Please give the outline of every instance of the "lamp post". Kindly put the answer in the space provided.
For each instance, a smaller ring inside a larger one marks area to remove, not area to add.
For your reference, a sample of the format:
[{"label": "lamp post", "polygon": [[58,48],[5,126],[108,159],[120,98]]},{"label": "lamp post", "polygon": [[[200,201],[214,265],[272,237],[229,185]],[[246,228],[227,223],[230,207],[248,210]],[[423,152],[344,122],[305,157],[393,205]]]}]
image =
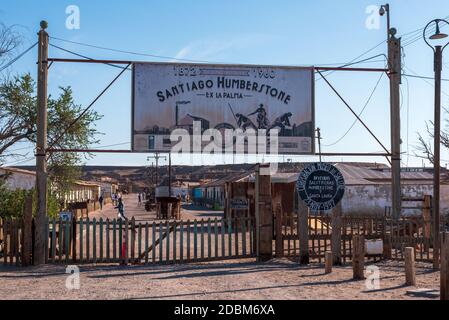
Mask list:
[{"label": "lamp post", "polygon": [[[423,38],[426,44],[433,50],[434,54],[435,91],[434,110],[434,151],[433,162],[434,168],[433,191],[433,265],[434,269],[439,269],[440,243],[440,191],[440,146],[441,134],[440,130],[441,124],[441,82],[442,60],[442,54],[445,48],[448,46],[449,42],[443,46],[440,44],[434,46],[430,44],[429,40],[435,41],[447,38],[448,34],[441,33],[440,28],[440,24],[443,23],[449,25],[448,21],[440,19],[435,19],[428,23],[424,29],[423,34]],[[427,39],[427,30],[431,25],[435,25],[435,33]]]}]

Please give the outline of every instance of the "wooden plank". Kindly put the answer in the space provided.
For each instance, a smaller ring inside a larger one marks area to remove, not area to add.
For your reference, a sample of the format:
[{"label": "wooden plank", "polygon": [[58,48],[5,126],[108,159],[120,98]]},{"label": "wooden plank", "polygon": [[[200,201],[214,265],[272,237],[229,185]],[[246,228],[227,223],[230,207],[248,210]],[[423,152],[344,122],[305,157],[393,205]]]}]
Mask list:
[{"label": "wooden plank", "polygon": [[[32,207],[33,205],[32,196],[27,196],[25,199],[25,203],[23,213],[23,222],[22,237],[23,241],[22,248],[22,256],[21,260],[22,262],[22,266],[27,266],[31,265],[32,245],[32,218],[33,220],[32,213]],[[2,237],[0,234],[0,240]]]},{"label": "wooden plank", "polygon": [[88,217],[87,216],[86,223],[86,263],[90,263],[90,221]]},{"label": "wooden plank", "polygon": [[328,274],[332,272],[333,258],[333,252],[331,251],[326,251],[325,254],[325,273]]},{"label": "wooden plank", "polygon": [[300,258],[299,256],[300,264],[309,264],[309,241],[308,214],[309,210],[301,199],[298,199],[298,226],[299,244]]},{"label": "wooden plank", "polygon": [[106,228],[105,226],[106,232],[106,262],[109,263],[110,261],[110,221],[108,217],[106,220]]},{"label": "wooden plank", "polygon": [[[65,221],[65,233],[64,237],[65,243],[65,262],[68,266],[69,263],[70,253],[70,234],[71,226],[70,222],[72,221]],[[48,240],[48,236],[47,234],[47,238]]]},{"label": "wooden plank", "polygon": [[194,223],[194,261],[197,261],[197,231],[198,227],[197,225],[197,221],[195,218]]},{"label": "wooden plank", "polygon": [[225,257],[226,253],[225,252],[225,221],[226,220],[222,219],[220,221],[221,240],[221,257]]},{"label": "wooden plank", "polygon": [[182,219],[180,222],[180,262],[183,263],[184,247],[184,239],[183,241],[184,233],[184,227]]},{"label": "wooden plank", "polygon": [[190,220],[187,220],[187,252],[187,261],[190,261],[190,257],[191,251],[190,252],[191,234],[191,225]]},{"label": "wooden plank", "polygon": [[218,221],[216,217],[214,220],[214,257],[217,258],[218,258]]},{"label": "wooden plank", "polygon": [[9,218],[8,220],[7,218],[2,221],[3,225],[3,237],[4,255],[3,253],[4,264],[6,265],[8,261],[8,244],[9,246],[8,239],[8,230]]},{"label": "wooden plank", "polygon": [[449,300],[449,232],[442,232],[440,237],[441,239],[441,253],[440,257],[441,261],[440,276],[440,300]]},{"label": "wooden plank", "polygon": [[138,246],[137,257],[139,257],[139,258],[134,261],[134,263],[138,263],[140,262],[140,255],[141,257],[142,251],[142,225],[140,222],[138,225]]},{"label": "wooden plank", "polygon": [[161,221],[159,224],[159,241],[160,239],[159,246],[159,262],[162,263],[163,259],[163,243],[162,239],[163,233],[163,224]]},{"label": "wooden plank", "polygon": [[208,243],[207,247],[208,251],[207,258],[211,258],[212,257],[211,248],[212,244],[211,243],[211,220],[209,217],[207,224],[207,243]]},{"label": "wooden plank", "polygon": [[242,235],[242,255],[245,256],[246,256],[246,220],[242,219],[241,221]]},{"label": "wooden plank", "polygon": [[204,230],[204,220],[201,220],[200,227],[200,245],[201,259],[204,259],[204,235],[205,237]]},{"label": "wooden plank", "polygon": [[228,227],[228,256],[231,257],[232,255],[232,222],[231,217],[228,217],[227,221]]},{"label": "wooden plank", "polygon": [[416,284],[416,280],[415,259],[415,255],[414,248],[412,247],[406,247],[405,250],[405,273],[406,285],[411,286],[417,285]]},{"label": "wooden plank", "polygon": [[354,235],[353,238],[353,253],[352,257],[353,275],[353,279],[356,280],[360,280],[364,279],[364,265],[365,247],[365,243],[364,236],[362,235]]},{"label": "wooden plank", "polygon": [[[83,233],[84,229],[84,221],[82,217],[81,217],[79,221],[80,236],[79,237],[80,253],[80,257],[79,259],[80,263],[83,263],[83,258],[84,250],[83,252],[84,237]],[[55,230],[55,225],[53,225],[53,230]],[[53,247],[55,243],[55,241],[54,240],[53,243]]]},{"label": "wooden plank", "polygon": [[[235,255],[238,256],[240,255],[239,250],[239,243],[238,220],[240,218],[236,217],[234,220],[234,241],[235,251]],[[268,251],[267,249],[266,251]],[[265,254],[266,256],[266,253]]]},{"label": "wooden plank", "polygon": [[134,263],[135,255],[135,236],[136,232],[135,219],[136,218],[132,217],[131,222],[130,231],[129,231],[131,235],[130,244],[131,248],[130,253],[130,259],[131,263]]},{"label": "wooden plank", "polygon": [[63,221],[60,217],[59,219],[58,228],[58,262],[61,263],[62,263],[63,244]]},{"label": "wooden plank", "polygon": [[342,217],[342,205],[340,201],[332,211],[331,218],[332,216],[331,225],[332,230],[331,241],[331,250],[333,254],[333,265],[342,265],[341,252],[341,239]]},{"label": "wooden plank", "polygon": [[96,264],[97,262],[97,223],[96,218],[93,218],[92,223],[92,251],[93,263]]},{"label": "wooden plank", "polygon": [[125,219],[124,224],[125,222],[125,226],[124,243],[122,251],[123,249],[124,251],[124,264],[127,265],[128,265],[129,261],[129,223],[128,219]]},{"label": "wooden plank", "polygon": [[[53,217],[52,222],[52,232],[51,237],[52,235],[51,246],[51,260],[54,264],[56,260],[56,221]],[[80,254],[82,254],[82,246],[81,244],[80,250]],[[81,227],[80,232],[82,232],[82,228]]]},{"label": "wooden plank", "polygon": [[156,232],[156,224],[154,221],[152,224],[152,249],[153,247],[152,254],[152,262],[153,264],[156,263],[156,252],[155,248]]},{"label": "wooden plank", "polygon": [[77,220],[75,216],[72,219],[72,262],[74,265],[77,261]]},{"label": "wooden plank", "polygon": [[117,260],[117,223],[116,219],[113,219],[112,223],[113,227],[113,231],[112,236],[113,237],[112,242],[113,248],[112,257],[114,262],[118,261]]},{"label": "wooden plank", "polygon": [[99,223],[99,238],[100,248],[99,259],[101,263],[104,262],[104,253],[103,242],[104,238],[103,231],[103,218],[100,218]]},{"label": "wooden plank", "polygon": [[170,260],[170,223],[167,219],[166,226],[166,232],[165,232],[167,236],[166,237],[166,262],[168,263]]},{"label": "wooden plank", "polygon": [[124,240],[123,229],[123,221],[120,217],[120,219],[118,219],[118,243],[119,259],[122,264],[124,257],[123,255],[124,253],[122,249],[123,249]]},{"label": "wooden plank", "polygon": [[148,264],[149,260],[149,254],[148,250],[149,244],[149,224],[150,223],[146,222],[145,227],[145,245],[144,243],[145,249],[145,264]]},{"label": "wooden plank", "polygon": [[173,262],[176,263],[177,259],[177,225],[176,219],[173,223]]}]

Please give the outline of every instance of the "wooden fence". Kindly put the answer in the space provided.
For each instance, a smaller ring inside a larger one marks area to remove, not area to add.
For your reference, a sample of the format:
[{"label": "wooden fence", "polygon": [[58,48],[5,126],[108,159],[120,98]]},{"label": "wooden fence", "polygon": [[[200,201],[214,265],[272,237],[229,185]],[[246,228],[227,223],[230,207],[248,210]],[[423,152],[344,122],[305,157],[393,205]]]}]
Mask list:
[{"label": "wooden fence", "polygon": [[165,221],[138,223],[133,219],[129,220],[113,219],[101,219],[59,220],[48,220],[47,227],[46,263],[75,263],[79,264],[88,263],[127,263],[139,264],[180,263],[255,257],[255,228],[254,219],[250,218],[217,219],[178,221]]},{"label": "wooden fence", "polygon": [[15,265],[21,265],[22,256],[23,233],[23,219],[4,219],[0,218],[0,259],[4,264]]},{"label": "wooden fence", "polygon": [[[341,258],[344,263],[352,259],[352,239],[354,235],[364,235],[365,240],[382,239],[385,249],[382,255],[367,256],[368,259],[379,259],[383,257],[394,259],[403,259],[404,248],[410,246],[415,248],[416,261],[431,261],[433,257],[432,252],[432,245],[431,222],[422,218],[412,217],[404,217],[398,220],[385,216],[343,216],[341,227]],[[324,261],[325,251],[331,251],[332,227],[332,216],[323,214],[310,214],[308,220],[309,258],[320,263]],[[274,246],[283,252],[276,256],[299,257],[299,228],[297,215],[282,216],[282,223],[277,229],[281,236],[275,235],[276,240],[283,242]],[[449,229],[449,217],[441,217],[441,232]]]}]

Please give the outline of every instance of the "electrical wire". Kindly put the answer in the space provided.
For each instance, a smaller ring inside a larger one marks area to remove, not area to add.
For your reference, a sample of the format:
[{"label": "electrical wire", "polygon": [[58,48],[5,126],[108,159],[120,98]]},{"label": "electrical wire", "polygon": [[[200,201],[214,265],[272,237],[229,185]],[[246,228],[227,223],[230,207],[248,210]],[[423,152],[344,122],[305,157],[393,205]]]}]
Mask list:
[{"label": "electrical wire", "polygon": [[[379,85],[381,80],[383,77],[384,73],[381,73],[381,75],[375,85],[366,102],[364,106],[358,115],[359,118],[363,113],[367,107]],[[343,136],[338,139],[334,142],[330,144],[326,145],[323,144],[322,146],[326,147],[330,147],[335,145],[337,144],[345,138],[353,128],[357,122],[359,120],[355,119],[354,121],[348,129],[343,135]]]},{"label": "electrical wire", "polygon": [[35,43],[23,52],[14,58],[4,65],[5,66],[0,67],[0,72],[1,72],[13,64],[17,61],[32,49],[39,43],[37,42]]}]

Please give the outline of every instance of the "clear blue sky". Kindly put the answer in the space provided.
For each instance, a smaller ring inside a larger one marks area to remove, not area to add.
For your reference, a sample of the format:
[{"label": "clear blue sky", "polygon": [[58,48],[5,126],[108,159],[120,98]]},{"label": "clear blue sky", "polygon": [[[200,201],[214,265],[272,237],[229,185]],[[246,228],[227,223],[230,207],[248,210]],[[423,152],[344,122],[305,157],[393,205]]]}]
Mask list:
[{"label": "clear blue sky", "polygon": [[[192,1],[49,1],[2,0],[0,20],[7,25],[15,24],[25,37],[24,49],[36,41],[40,19],[49,21],[48,31],[51,36],[78,42],[119,49],[171,57],[233,63],[296,65],[322,65],[348,62],[386,39],[386,18],[380,18],[380,29],[368,29],[365,24],[368,17],[367,6],[383,4],[371,0],[268,1]],[[360,124],[356,124],[347,136],[336,145],[327,147],[343,135],[355,119],[323,81],[316,81],[316,125],[322,129],[323,152],[376,152],[382,150]],[[94,108],[105,117],[96,126],[104,134],[96,147],[130,142],[131,75],[127,72],[98,102]],[[60,86],[72,86],[76,103],[87,105],[120,70],[104,65],[56,64],[51,67],[49,75],[49,94],[56,95]],[[413,155],[418,132],[425,132],[425,121],[433,118],[433,86],[423,80],[410,78],[402,84],[401,134],[403,142],[402,150]],[[449,17],[449,2],[445,0],[434,0],[425,3],[419,0],[391,0],[392,24],[401,35],[425,26],[431,19]],[[361,110],[379,78],[378,74],[356,73],[334,73],[328,77],[357,112]],[[389,101],[388,80],[384,75],[362,117],[385,145],[389,148]],[[421,39],[405,47],[405,71],[427,76],[433,75],[432,52]],[[113,52],[85,47],[55,40],[50,41],[55,44],[93,58],[162,61],[166,60]],[[144,165],[148,154],[100,154],[86,163],[116,165]],[[36,75],[36,49],[7,70],[12,74],[26,72]],[[70,5],[77,5],[80,10],[80,30],[66,29],[66,8]],[[211,164],[210,158],[188,157],[173,157],[173,163]],[[404,165],[421,166],[422,160],[403,155]],[[386,52],[386,45],[381,45],[362,58]],[[51,47],[50,57],[68,57],[70,56]],[[344,160],[376,161],[385,162],[382,158],[344,158]],[[443,76],[448,77],[449,50],[446,54]],[[359,65],[384,67],[378,57],[374,63]],[[292,157],[296,160],[313,160],[317,157]],[[443,93],[443,105],[449,105],[448,95]],[[449,161],[449,154],[445,151],[441,157]],[[448,85],[444,82],[443,90],[449,93]],[[115,148],[125,149],[130,147],[125,144]],[[324,159],[342,161],[341,157]],[[226,163],[232,163],[232,159],[225,158]],[[9,164],[15,164],[15,159],[10,159]],[[30,161],[20,164],[34,164]]]}]

